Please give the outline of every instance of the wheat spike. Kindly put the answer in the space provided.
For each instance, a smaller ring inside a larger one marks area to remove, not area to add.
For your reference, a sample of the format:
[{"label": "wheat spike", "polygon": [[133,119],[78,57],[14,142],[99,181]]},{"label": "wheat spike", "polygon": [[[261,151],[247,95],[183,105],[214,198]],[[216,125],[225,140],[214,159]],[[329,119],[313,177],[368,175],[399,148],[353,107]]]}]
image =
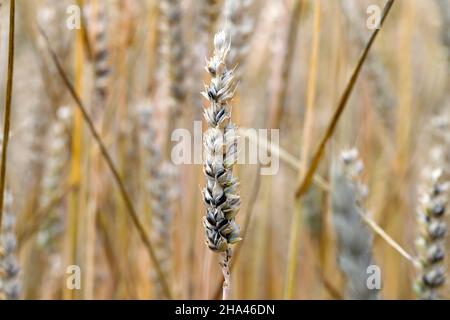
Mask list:
[{"label": "wheat spike", "polygon": [[333,220],[337,236],[339,252],[339,265],[346,277],[347,282],[346,295],[348,299],[367,300],[378,299],[378,289],[369,289],[367,285],[367,280],[368,276],[367,267],[373,264],[372,251],[372,234],[363,221],[361,215],[363,210],[362,201],[367,193],[367,187],[358,180],[363,168],[363,163],[358,157],[358,153],[356,149],[342,152],[341,157],[341,161],[333,168],[332,191],[333,189],[332,198]]},{"label": "wheat spike", "polygon": [[238,194],[238,180],[233,174],[233,167],[237,160],[238,151],[237,144],[236,126],[231,122],[231,107],[230,102],[233,98],[236,86],[233,70],[226,67],[226,59],[230,49],[230,39],[224,31],[219,31],[214,38],[214,54],[207,64],[206,69],[212,78],[209,85],[205,85],[205,90],[201,93],[209,102],[209,107],[205,108],[204,114],[208,127],[204,135],[205,160],[204,171],[207,182],[206,186],[203,190],[204,201],[206,205],[206,215],[203,220],[206,236],[206,244],[212,251],[224,252],[224,257],[221,264],[224,277],[224,299],[229,298],[230,286],[230,276],[229,263],[231,256],[231,245],[241,240],[239,236],[240,231],[235,219],[240,206],[240,198]]},{"label": "wheat spike", "polygon": [[224,11],[226,31],[232,39],[232,44],[230,48],[230,51],[227,57],[227,65],[232,66],[238,66],[237,71],[235,75],[236,79],[239,79],[247,56],[250,48],[249,39],[254,27],[254,22],[252,17],[250,14],[250,10],[253,0],[225,0]]},{"label": "wheat spike", "polygon": [[16,256],[16,247],[15,222],[16,219],[12,209],[13,198],[11,193],[7,191],[5,197],[4,217],[2,230],[0,238],[0,299],[15,300],[19,299],[20,292],[19,275],[20,268]]},{"label": "wheat spike", "polygon": [[445,221],[445,214],[450,183],[442,178],[442,170],[436,170],[431,173],[429,185],[426,191],[423,193],[417,216],[419,228],[419,235],[416,241],[420,263],[419,270],[419,274],[415,284],[415,290],[418,296],[422,299],[435,299],[439,298],[439,290],[444,285],[446,276],[443,264],[445,256],[445,238],[447,230],[447,225]]},{"label": "wheat spike", "polygon": [[95,3],[89,3],[85,6],[84,11],[88,28],[90,34],[92,46],[92,54],[94,70],[94,85],[97,99],[102,101],[107,97],[108,91],[108,87],[111,71],[109,56],[109,52],[107,32],[108,27],[106,11],[106,5],[102,0]]},{"label": "wheat spike", "polygon": [[[174,165],[168,161],[163,160],[157,141],[157,135],[154,126],[152,126],[153,114],[153,110],[150,103],[147,101],[141,103],[138,108],[139,131],[140,140],[144,153],[144,166],[147,174],[146,179],[148,183],[148,190],[151,196],[153,233],[153,239],[157,256],[162,270],[166,277],[169,278],[172,268],[172,250],[171,241],[172,221],[175,213],[174,202],[179,192],[176,186],[177,171]],[[158,299],[163,297],[163,292],[156,274],[152,275],[156,283],[155,293]]]},{"label": "wheat spike", "polygon": [[58,191],[61,181],[63,177],[65,168],[67,167],[69,155],[70,134],[72,111],[69,106],[61,106],[57,111],[56,118],[51,127],[49,132],[50,138],[50,143],[48,147],[47,153],[49,157],[45,165],[45,172],[42,183],[42,191],[41,205],[45,207],[48,205],[51,200]]}]

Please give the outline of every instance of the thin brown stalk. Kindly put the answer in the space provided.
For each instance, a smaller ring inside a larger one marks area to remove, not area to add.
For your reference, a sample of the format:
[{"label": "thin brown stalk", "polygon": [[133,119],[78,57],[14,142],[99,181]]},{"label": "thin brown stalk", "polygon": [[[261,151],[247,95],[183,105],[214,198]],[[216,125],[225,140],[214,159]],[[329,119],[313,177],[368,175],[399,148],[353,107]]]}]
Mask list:
[{"label": "thin brown stalk", "polygon": [[8,51],[8,60],[7,79],[6,92],[4,118],[4,124],[3,137],[1,161],[0,176],[0,228],[1,230],[3,210],[4,195],[6,171],[7,151],[9,139],[10,123],[11,107],[12,95],[13,81],[14,59],[14,52],[15,44],[14,40],[15,34],[15,0],[11,0],[10,3],[9,28]]},{"label": "thin brown stalk", "polygon": [[94,139],[98,145],[99,149],[109,168],[118,187],[132,221],[137,229],[140,236],[156,269],[158,275],[160,279],[163,292],[167,298],[171,299],[172,297],[171,291],[165,278],[151,242],[142,223],[139,218],[137,213],[119,174],[119,172],[114,163],[90,117],[82,101],[61,65],[58,58],[51,46],[48,38],[44,30],[39,25],[38,27],[39,31],[45,40],[48,51],[57,70],[63,82],[69,91],[84,119]]},{"label": "thin brown stalk", "polygon": [[318,167],[325,152],[325,148],[328,142],[333,135],[339,120],[346,106],[351,93],[357,80],[362,67],[373,44],[391,8],[395,1],[396,0],[388,0],[383,10],[383,11],[380,23],[380,28],[374,30],[361,55],[350,79],[340,99],[338,106],[331,119],[327,128],[326,132],[313,156],[311,164],[306,174],[296,190],[295,196],[298,200],[308,190],[312,182],[313,177]]}]

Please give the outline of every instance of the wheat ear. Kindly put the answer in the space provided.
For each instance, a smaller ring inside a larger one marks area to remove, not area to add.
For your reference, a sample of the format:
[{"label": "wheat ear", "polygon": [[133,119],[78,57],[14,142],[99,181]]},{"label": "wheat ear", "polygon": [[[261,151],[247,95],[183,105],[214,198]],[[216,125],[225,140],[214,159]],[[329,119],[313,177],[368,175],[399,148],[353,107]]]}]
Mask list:
[{"label": "wheat ear", "polygon": [[[92,48],[91,46],[94,71],[94,84],[97,102],[97,104],[102,104],[106,98],[108,93],[108,87],[111,71],[109,57],[109,53],[107,31],[108,27],[105,3],[100,1],[95,3],[90,3],[85,6],[85,15],[88,29],[91,34],[91,39]],[[101,105],[94,111],[96,117],[101,110],[97,109],[105,107]]]},{"label": "wheat ear", "polygon": [[[157,138],[156,129],[152,126],[153,114],[153,109],[150,103],[146,101],[141,103],[138,108],[139,132],[139,139],[143,150],[144,166],[147,175],[146,180],[148,183],[148,190],[151,196],[153,235],[152,233],[157,258],[166,279],[170,279],[172,267],[172,250],[171,241],[172,221],[175,214],[175,209],[173,204],[179,192],[175,187],[175,183],[177,176],[177,171],[174,165],[168,161],[163,161],[159,146],[156,142]],[[156,284],[155,291],[155,295],[160,300],[164,295],[158,275],[155,273],[151,275]]]},{"label": "wheat ear", "polygon": [[367,193],[367,187],[359,181],[359,176],[363,168],[363,163],[358,157],[358,153],[356,149],[342,152],[340,163],[333,168],[332,191],[332,198],[333,220],[337,237],[339,252],[339,265],[346,277],[347,281],[346,295],[349,299],[366,300],[377,299],[379,289],[369,289],[367,285],[367,280],[368,276],[367,269],[372,263],[372,234],[362,219],[363,212],[362,201]]},{"label": "wheat ear", "polygon": [[57,109],[56,118],[50,129],[50,143],[47,151],[49,158],[45,165],[45,173],[42,182],[42,191],[41,205],[45,207],[49,205],[50,202],[59,191],[60,184],[64,174],[64,171],[68,162],[69,154],[68,145],[70,145],[70,133],[72,114],[72,109],[68,106],[62,106]]},{"label": "wheat ear", "polygon": [[0,240],[0,300],[15,300],[19,299],[20,291],[20,286],[18,277],[20,269],[16,257],[16,252],[17,242],[14,229],[15,227],[15,216],[12,210],[12,204],[13,200],[12,195],[6,191],[4,207],[4,216],[2,230]]},{"label": "wheat ear", "polygon": [[205,90],[201,93],[209,102],[209,107],[205,108],[204,115],[209,129],[204,134],[205,162],[204,171],[207,182],[206,186],[203,190],[204,201],[206,205],[206,214],[203,218],[203,224],[205,229],[207,246],[212,250],[224,254],[221,264],[224,277],[223,292],[223,299],[229,299],[231,291],[231,278],[229,265],[231,257],[231,245],[241,240],[239,236],[240,230],[235,221],[235,217],[240,207],[240,197],[238,193],[238,180],[233,174],[233,167],[237,160],[238,151],[237,144],[236,126],[231,122],[231,107],[230,102],[234,95],[236,84],[232,69],[228,69],[226,65],[226,59],[230,49],[230,41],[225,31],[219,31],[214,38],[214,53],[212,57],[207,63],[206,69],[212,78],[209,85],[205,85]]},{"label": "wheat ear", "polygon": [[418,275],[414,285],[415,292],[420,299],[438,299],[440,290],[444,284],[446,278],[444,265],[445,251],[445,239],[447,227],[445,211],[446,211],[450,187],[450,123],[449,118],[442,114],[431,121],[432,125],[429,130],[429,142],[426,141],[427,149],[429,156],[427,165],[424,170],[425,176],[425,182],[422,188],[416,217],[418,226],[418,236],[416,241],[416,245],[418,253]]},{"label": "wheat ear", "polygon": [[417,294],[421,299],[435,299],[439,298],[439,289],[443,287],[446,278],[443,263],[445,256],[445,238],[447,230],[447,225],[445,221],[445,214],[447,202],[448,191],[450,186],[449,182],[443,179],[441,170],[436,170],[431,173],[430,179],[430,184],[422,196],[417,216],[419,228],[419,235],[416,242],[420,264],[419,265],[418,277],[414,287]]},{"label": "wheat ear", "polygon": [[238,80],[239,79],[250,47],[249,43],[249,39],[254,27],[254,22],[252,17],[249,13],[253,0],[225,0],[224,10],[224,14],[226,22],[226,31],[230,36],[232,40],[232,45],[226,61],[228,66],[233,66],[240,65],[235,75]]}]

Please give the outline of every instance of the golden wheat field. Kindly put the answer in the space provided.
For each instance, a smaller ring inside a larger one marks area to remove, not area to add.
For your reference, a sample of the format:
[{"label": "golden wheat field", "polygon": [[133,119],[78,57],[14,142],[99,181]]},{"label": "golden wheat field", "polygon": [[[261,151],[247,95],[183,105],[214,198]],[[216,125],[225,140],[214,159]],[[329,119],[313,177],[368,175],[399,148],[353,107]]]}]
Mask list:
[{"label": "golden wheat field", "polygon": [[326,300],[413,299],[449,299],[450,291],[445,279],[450,245],[447,236],[450,183],[450,0],[0,0],[0,156],[0,299],[96,300],[101,299],[255,299],[322,299]]}]

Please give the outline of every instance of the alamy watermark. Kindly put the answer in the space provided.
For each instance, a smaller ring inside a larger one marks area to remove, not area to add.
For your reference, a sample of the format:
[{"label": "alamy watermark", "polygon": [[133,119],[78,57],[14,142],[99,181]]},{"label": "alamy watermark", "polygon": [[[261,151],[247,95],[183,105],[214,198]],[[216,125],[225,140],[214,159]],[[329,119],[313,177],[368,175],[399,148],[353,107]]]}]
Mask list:
[{"label": "alamy watermark", "polygon": [[[239,153],[235,160],[237,164],[248,164],[255,165],[259,163],[261,167],[260,171],[261,175],[274,175],[278,173],[279,167],[279,153],[271,150],[271,146],[279,147],[279,129],[241,129],[238,133],[238,139],[237,141]],[[194,121],[194,128],[192,132],[187,129],[181,128],[175,129],[171,135],[171,141],[175,143],[171,150],[171,160],[175,165],[188,164],[204,164],[205,154],[203,148],[203,138],[202,121]],[[226,148],[224,141],[219,142]],[[245,137],[252,137],[251,141]],[[218,162],[222,159],[216,159]]]}]

